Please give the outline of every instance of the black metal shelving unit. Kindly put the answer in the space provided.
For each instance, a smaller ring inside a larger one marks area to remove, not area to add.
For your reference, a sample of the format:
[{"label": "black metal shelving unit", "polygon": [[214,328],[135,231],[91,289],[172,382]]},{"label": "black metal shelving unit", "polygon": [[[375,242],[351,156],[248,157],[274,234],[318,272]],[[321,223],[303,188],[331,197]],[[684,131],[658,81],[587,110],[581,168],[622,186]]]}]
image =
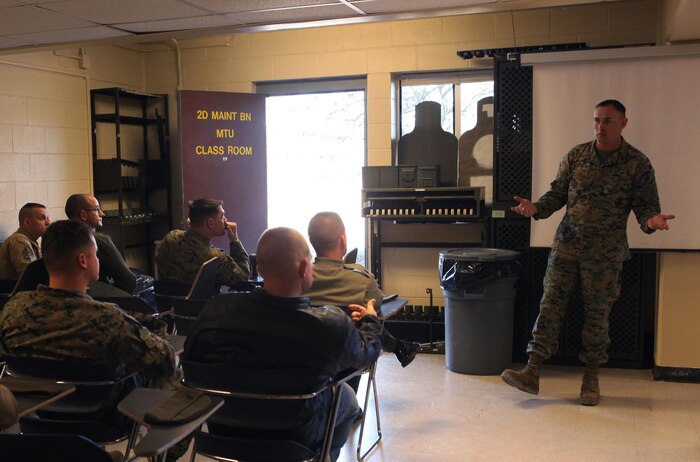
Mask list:
[{"label": "black metal shelving unit", "polygon": [[139,270],[152,274],[154,265],[153,240],[161,237],[172,227],[171,202],[170,157],[167,95],[142,93],[118,88],[91,89],[91,112],[93,176],[94,194],[98,199],[106,215],[103,219],[103,231],[110,235],[124,256],[127,249],[140,249],[144,254],[147,267]]},{"label": "black metal shelving unit", "polygon": [[[370,229],[369,244],[371,255],[368,261],[370,271],[376,276],[381,287],[382,271],[382,248],[446,248],[486,246],[490,236],[489,227],[490,221],[485,212],[484,202],[485,192],[484,187],[439,187],[437,188],[388,188],[368,189],[362,190],[362,214],[369,222]],[[429,293],[429,305],[406,305],[404,309],[386,322],[388,327],[397,337],[408,338],[426,345],[422,352],[443,353],[445,348],[439,345],[444,338],[444,306],[433,306],[432,290],[426,289]],[[481,240],[477,242],[467,240],[446,242],[428,239],[388,240],[382,235],[382,228],[388,224],[417,224],[479,225]]]}]

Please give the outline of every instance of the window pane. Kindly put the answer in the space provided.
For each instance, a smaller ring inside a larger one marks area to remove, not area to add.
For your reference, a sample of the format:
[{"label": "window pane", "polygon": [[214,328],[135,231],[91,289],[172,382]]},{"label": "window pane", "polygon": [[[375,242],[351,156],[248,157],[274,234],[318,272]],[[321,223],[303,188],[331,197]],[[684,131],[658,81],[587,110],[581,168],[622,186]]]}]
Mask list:
[{"label": "window pane", "polygon": [[[494,95],[493,84],[493,80],[478,82],[466,82],[460,84],[461,102],[460,108],[461,110],[461,131],[462,133],[472,129],[476,126],[477,118],[477,105],[478,101],[486,97]],[[491,111],[491,116],[494,116]]]},{"label": "window pane", "polygon": [[[460,110],[461,114],[460,159],[460,184],[471,186],[485,186],[485,202],[488,204],[492,203],[493,168],[493,119],[494,115],[493,92],[493,80],[479,81],[464,82],[460,84]],[[481,110],[478,109],[481,101]]]},{"label": "window pane", "polygon": [[433,101],[441,104],[442,111],[441,118],[441,125],[444,130],[454,134],[454,90],[452,84],[430,84],[426,85],[401,85],[401,136],[413,131],[415,126],[415,106],[424,101]]},{"label": "window pane", "polygon": [[307,225],[313,215],[321,211],[333,211],[339,213],[345,222],[349,248],[358,247],[358,263],[364,264],[365,254],[365,235],[364,220],[361,216],[361,173],[365,160],[365,91],[350,91],[332,93],[268,96],[266,100],[268,168],[268,222],[270,227],[285,226],[294,228],[307,237]]}]

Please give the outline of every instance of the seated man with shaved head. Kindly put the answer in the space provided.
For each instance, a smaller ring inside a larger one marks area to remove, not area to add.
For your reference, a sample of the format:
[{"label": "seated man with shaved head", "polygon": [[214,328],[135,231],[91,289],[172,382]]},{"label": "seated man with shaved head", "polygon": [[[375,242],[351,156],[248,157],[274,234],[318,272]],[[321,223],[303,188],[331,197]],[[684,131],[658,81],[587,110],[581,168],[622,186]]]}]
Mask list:
[{"label": "seated man with shaved head", "polygon": [[[350,368],[359,369],[367,367],[376,361],[381,351],[380,338],[381,327],[371,302],[366,307],[351,304],[352,318],[335,306],[312,307],[302,293],[311,286],[313,277],[311,256],[307,243],[301,234],[289,228],[274,228],[264,232],[258,243],[257,252],[258,271],[264,280],[264,288],[257,288],[249,293],[228,293],[217,296],[208,303],[189,333],[185,346],[184,359],[235,368],[260,369],[278,369],[310,388],[323,384],[343,370]],[[325,417],[332,400],[329,391],[313,399],[311,405],[303,408],[298,419],[299,424],[285,436],[309,447],[316,448],[322,444],[326,422]],[[355,396],[350,387],[344,384],[331,449],[331,457],[335,461],[348,437],[354,421],[361,413]]]},{"label": "seated man with shaved head", "polygon": [[[370,300],[374,300],[374,308],[379,309],[382,303],[383,295],[374,276],[360,264],[344,264],[343,257],[347,252],[347,240],[344,223],[339,215],[333,212],[319,212],[311,220],[308,227],[309,239],[317,255],[313,265],[313,284],[305,293],[312,305],[317,306],[329,304],[345,308],[352,304],[367,304]],[[420,349],[419,343],[396,338],[384,328],[382,335],[382,346],[385,351],[393,352],[403,367],[411,363]]]}]

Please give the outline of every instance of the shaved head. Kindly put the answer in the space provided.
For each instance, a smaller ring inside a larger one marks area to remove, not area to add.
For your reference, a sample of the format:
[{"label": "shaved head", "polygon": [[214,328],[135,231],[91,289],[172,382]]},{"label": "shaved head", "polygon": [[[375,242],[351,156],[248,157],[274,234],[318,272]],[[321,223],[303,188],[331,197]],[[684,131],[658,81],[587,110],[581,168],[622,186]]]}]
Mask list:
[{"label": "shaved head", "polygon": [[256,254],[258,270],[265,280],[278,280],[295,279],[300,262],[310,257],[310,252],[305,239],[299,232],[290,228],[280,227],[266,230],[259,239]]},{"label": "shaved head", "polygon": [[345,234],[345,228],[341,218],[336,212],[320,212],[315,215],[309,223],[308,230],[309,239],[318,256],[324,256],[335,249],[341,236]]}]

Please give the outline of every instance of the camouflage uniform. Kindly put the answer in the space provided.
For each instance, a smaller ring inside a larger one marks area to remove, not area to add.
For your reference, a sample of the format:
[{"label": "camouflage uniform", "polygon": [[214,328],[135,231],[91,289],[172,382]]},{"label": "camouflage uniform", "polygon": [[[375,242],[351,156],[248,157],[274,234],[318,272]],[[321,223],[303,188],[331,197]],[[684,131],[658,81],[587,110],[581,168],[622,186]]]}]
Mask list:
[{"label": "camouflage uniform", "polygon": [[99,280],[109,282],[113,281],[114,286],[131,294],[133,293],[136,287],[136,277],[130,269],[109,235],[98,232],[94,232],[94,236],[97,244],[97,255],[100,262]]},{"label": "camouflage uniform", "polygon": [[174,353],[171,345],[148,330],[114,304],[95,301],[89,296],[81,292],[55,289],[40,285],[36,291],[20,292],[7,302],[0,315],[0,337],[4,346],[9,352],[19,355],[57,359],[85,359],[116,370],[122,363],[128,372],[136,371],[145,377],[155,379],[167,379],[173,375],[175,366]]},{"label": "camouflage uniform", "polygon": [[587,364],[602,364],[608,361],[607,350],[610,344],[608,332],[610,308],[619,295],[621,266],[630,256],[626,230],[629,213],[633,210],[643,232],[650,234],[654,231],[647,227],[647,220],[661,212],[653,167],[645,155],[622,139],[622,145],[605,160],[595,149],[595,141],[575,146],[563,159],[550,190],[534,203],[538,210],[535,219],[545,219],[566,204],[566,212],[556,232],[544,281],[544,291],[537,320],[533,329],[533,337],[528,346],[527,353],[535,353],[547,359],[558,350],[558,337],[570,293],[580,279],[585,309],[585,318],[582,335],[583,350],[578,357]]},{"label": "camouflage uniform", "polygon": [[39,243],[23,230],[20,228],[7,238],[0,248],[0,280],[17,280],[28,264],[41,257]]},{"label": "camouflage uniform", "polygon": [[250,266],[249,257],[239,240],[230,244],[230,256],[212,245],[207,238],[192,230],[185,231],[179,230],[173,230],[167,234],[160,244],[156,256],[156,261],[159,279],[170,282],[177,282],[185,284],[192,284],[201,264],[214,257],[219,258],[219,265],[217,275],[217,281],[220,285],[233,286],[238,281],[250,279]]}]

